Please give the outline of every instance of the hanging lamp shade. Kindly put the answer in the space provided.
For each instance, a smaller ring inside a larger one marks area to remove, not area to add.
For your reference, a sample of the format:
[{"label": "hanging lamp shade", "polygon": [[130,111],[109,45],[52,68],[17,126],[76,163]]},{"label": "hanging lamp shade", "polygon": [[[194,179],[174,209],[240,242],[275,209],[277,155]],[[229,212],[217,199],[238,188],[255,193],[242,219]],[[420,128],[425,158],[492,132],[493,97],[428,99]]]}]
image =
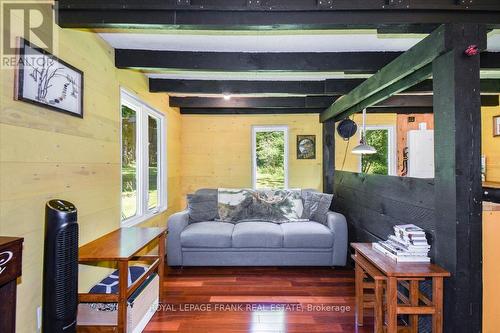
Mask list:
[{"label": "hanging lamp shade", "polygon": [[354,154],[375,154],[377,151],[374,147],[360,142],[360,144],[353,149],[352,152]]},{"label": "hanging lamp shade", "polygon": [[363,109],[363,120],[360,144],[353,149],[351,153],[360,155],[364,154],[374,154],[378,151],[372,146],[367,144],[366,141],[366,109]]}]

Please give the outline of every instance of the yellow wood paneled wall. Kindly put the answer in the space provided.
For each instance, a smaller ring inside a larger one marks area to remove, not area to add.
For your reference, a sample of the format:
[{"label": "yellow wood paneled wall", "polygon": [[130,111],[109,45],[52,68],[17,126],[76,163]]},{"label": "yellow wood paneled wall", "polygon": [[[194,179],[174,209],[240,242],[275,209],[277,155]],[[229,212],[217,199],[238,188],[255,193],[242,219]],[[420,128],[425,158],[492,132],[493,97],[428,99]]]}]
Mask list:
[{"label": "yellow wood paneled wall", "polygon": [[84,120],[13,100],[14,70],[2,69],[0,73],[0,234],[25,237],[23,256],[23,274],[18,284],[17,333],[36,333],[36,308],[41,305],[44,213],[44,203],[51,198],[63,198],[75,203],[79,211],[80,243],[85,243],[120,226],[120,129],[119,88],[123,87],[136,94],[149,104],[167,115],[169,210],[146,224],[165,224],[167,215],[180,209],[180,135],[181,123],[179,110],[168,107],[168,96],[164,94],[149,94],[147,80],[142,74],[125,70],[117,70],[114,65],[113,50],[102,41],[98,35],[90,32],[59,29],[58,57],[84,71]]},{"label": "yellow wood paneled wall", "polygon": [[500,182],[500,136],[494,137],[493,134],[493,116],[500,116],[500,107],[482,107],[482,152],[486,157],[486,180],[490,182]]},{"label": "yellow wood paneled wall", "polygon": [[[252,125],[287,125],[289,132],[289,166],[288,170],[289,188],[309,188],[322,189],[322,126],[319,121],[318,115],[305,114],[301,115],[228,115],[221,116],[201,115],[182,115],[182,146],[181,150],[182,162],[182,187],[181,192],[184,200],[186,194],[201,188],[234,187],[252,187],[252,169],[251,137]],[[316,135],[316,160],[296,160],[296,138],[297,134]]]}]

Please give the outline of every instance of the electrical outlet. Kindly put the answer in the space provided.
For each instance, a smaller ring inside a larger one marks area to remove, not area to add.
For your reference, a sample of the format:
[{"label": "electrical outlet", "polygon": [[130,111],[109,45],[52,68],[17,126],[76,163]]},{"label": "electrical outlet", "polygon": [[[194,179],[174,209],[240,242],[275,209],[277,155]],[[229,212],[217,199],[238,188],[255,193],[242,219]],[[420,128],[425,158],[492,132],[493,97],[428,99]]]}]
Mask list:
[{"label": "electrical outlet", "polygon": [[38,333],[41,329],[42,323],[42,311],[41,306],[38,306],[37,309],[37,327]]}]

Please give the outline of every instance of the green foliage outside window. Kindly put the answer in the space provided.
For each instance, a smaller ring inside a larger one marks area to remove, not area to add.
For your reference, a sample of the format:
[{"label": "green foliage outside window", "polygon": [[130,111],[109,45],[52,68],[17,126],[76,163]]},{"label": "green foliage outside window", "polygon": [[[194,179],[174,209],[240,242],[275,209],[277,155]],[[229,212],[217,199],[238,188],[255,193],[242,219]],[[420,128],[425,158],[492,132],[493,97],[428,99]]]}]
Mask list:
[{"label": "green foliage outside window", "polygon": [[267,132],[256,132],[256,157],[257,171],[256,188],[284,188],[284,181],[285,177],[284,172],[284,166],[285,136],[283,131],[271,131]]},{"label": "green foliage outside window", "polygon": [[369,155],[362,155],[362,173],[388,175],[388,130],[366,130],[366,143],[374,147],[377,151],[377,153]]}]

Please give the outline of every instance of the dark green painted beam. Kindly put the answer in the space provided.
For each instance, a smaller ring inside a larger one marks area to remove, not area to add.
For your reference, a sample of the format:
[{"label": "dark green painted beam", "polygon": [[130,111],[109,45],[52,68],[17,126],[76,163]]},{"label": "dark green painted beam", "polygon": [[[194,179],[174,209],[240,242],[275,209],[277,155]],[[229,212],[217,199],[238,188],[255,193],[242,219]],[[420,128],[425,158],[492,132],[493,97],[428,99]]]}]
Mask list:
[{"label": "dark green painted beam", "polygon": [[[334,119],[342,119],[347,117],[352,114],[362,112],[363,109],[373,106],[387,99],[396,94],[409,88],[429,78],[432,73],[432,66],[429,64],[424,67],[403,78],[384,89],[380,90],[364,99],[360,102],[339,113],[335,114]],[[321,115],[322,118],[324,112]]]},{"label": "dark green painted beam", "polygon": [[[399,81],[424,67],[429,64],[436,58],[447,51],[447,41],[445,37],[445,33],[444,26],[440,26],[434,32],[384,67],[374,75],[369,78],[349,93],[336,101],[326,110],[321,114],[320,118],[321,122],[325,121],[343,114],[355,113],[359,108],[354,108],[352,112],[347,110],[358,105],[371,96]],[[428,77],[424,77],[419,81],[415,81],[414,84],[421,82]],[[419,77],[426,72],[425,70],[416,75]],[[430,76],[431,69],[426,70]],[[376,98],[375,100],[381,101],[382,99]],[[406,89],[412,86],[410,84]],[[363,107],[368,107],[368,104]]]}]

